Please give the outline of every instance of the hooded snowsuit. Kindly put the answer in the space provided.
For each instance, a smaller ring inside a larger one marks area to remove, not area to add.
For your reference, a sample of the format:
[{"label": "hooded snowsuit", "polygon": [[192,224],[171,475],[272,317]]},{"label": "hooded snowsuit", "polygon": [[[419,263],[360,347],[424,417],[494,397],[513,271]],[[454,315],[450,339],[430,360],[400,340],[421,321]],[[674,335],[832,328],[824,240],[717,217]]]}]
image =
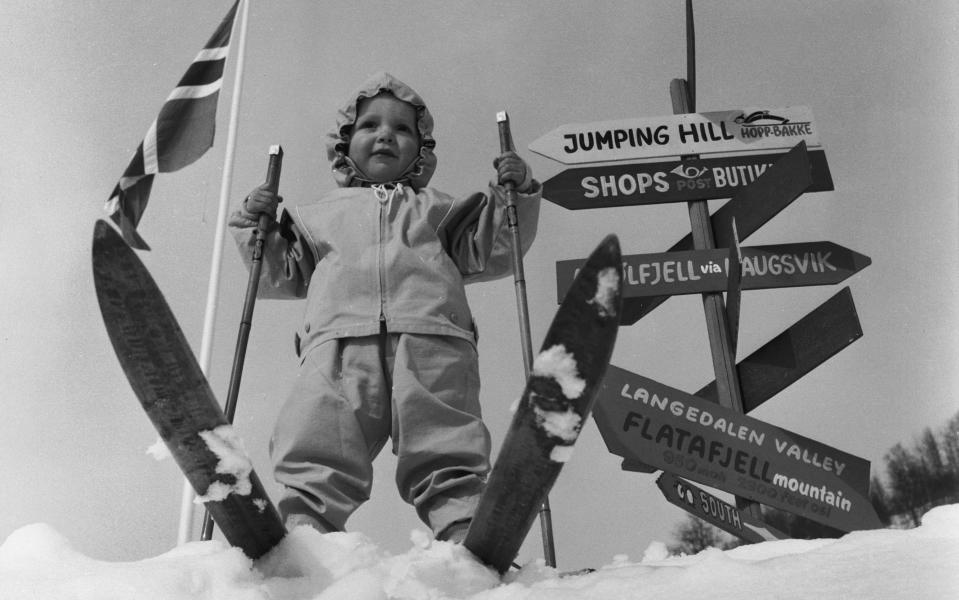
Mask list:
[{"label": "hooded snowsuit", "polygon": [[[389,437],[398,460],[396,482],[403,499],[414,505],[421,519],[441,538],[449,526],[469,520],[489,470],[490,437],[481,419],[475,329],[464,287],[465,283],[499,278],[511,273],[510,242],[503,187],[491,183],[487,191],[456,197],[425,187],[435,168],[433,120],[421,98],[412,89],[384,72],[366,82],[339,112],[335,130],[328,137],[328,153],[339,188],[284,212],[268,233],[259,296],[270,298],[307,298],[304,321],[294,340],[302,364],[288,399],[280,413],[271,444],[276,479],[287,489],[278,504],[289,526],[305,522],[321,530],[342,530],[349,515],[370,496],[373,459]],[[398,181],[386,185],[370,184],[346,154],[359,101],[386,91],[416,108],[421,145],[419,155]],[[534,181],[529,194],[521,194],[517,205],[524,254],[535,237],[541,187]],[[239,210],[230,223],[244,260],[249,264],[256,223]]]}]

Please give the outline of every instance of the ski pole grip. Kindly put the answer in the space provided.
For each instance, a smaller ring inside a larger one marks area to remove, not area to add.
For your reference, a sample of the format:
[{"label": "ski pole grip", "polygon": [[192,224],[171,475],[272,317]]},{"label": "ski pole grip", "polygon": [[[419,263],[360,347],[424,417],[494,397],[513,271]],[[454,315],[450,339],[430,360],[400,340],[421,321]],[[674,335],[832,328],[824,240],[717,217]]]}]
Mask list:
[{"label": "ski pole grip", "polygon": [[[281,145],[271,145],[269,149],[269,159],[266,177],[266,184],[269,190],[275,194],[278,190],[279,181],[282,165],[283,151]],[[265,237],[266,228],[267,229],[271,220],[269,216],[265,214],[261,214],[259,220],[258,235]]]},{"label": "ski pole grip", "polygon": [[269,151],[269,160],[266,178],[266,184],[272,192],[276,193],[278,190],[279,179],[282,165],[283,151],[281,145],[271,145]]},{"label": "ski pole grip", "polygon": [[505,153],[514,149],[511,134],[508,115],[506,111],[497,112],[497,120],[499,135],[501,152]]},{"label": "ski pole grip", "polygon": [[[506,111],[501,111],[496,114],[499,136],[501,154],[513,150],[513,143],[510,128],[508,115]],[[507,223],[511,230],[517,230],[518,226],[518,217],[516,213],[516,196],[515,185],[511,182],[507,181],[504,185],[506,191],[507,209]]]}]

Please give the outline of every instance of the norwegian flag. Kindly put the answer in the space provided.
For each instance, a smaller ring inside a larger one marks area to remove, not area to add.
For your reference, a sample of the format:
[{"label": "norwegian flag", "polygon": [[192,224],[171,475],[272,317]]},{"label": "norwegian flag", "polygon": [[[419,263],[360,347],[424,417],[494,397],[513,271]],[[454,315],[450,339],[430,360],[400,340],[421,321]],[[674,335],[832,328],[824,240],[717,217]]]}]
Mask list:
[{"label": "norwegian flag", "polygon": [[146,207],[155,174],[175,171],[198,160],[213,144],[217,103],[229,47],[232,28],[239,0],[237,0],[169,96],[133,156],[130,163],[112,192],[105,208],[110,217],[120,228],[124,238],[132,247],[149,251],[149,247],[137,232],[136,228]]}]

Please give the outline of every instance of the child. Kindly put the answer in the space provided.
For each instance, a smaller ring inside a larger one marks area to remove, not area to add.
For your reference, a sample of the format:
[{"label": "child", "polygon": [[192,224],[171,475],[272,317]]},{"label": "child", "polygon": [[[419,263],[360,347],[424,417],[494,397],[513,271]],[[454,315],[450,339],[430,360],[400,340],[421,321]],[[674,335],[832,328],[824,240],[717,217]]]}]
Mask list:
[{"label": "child", "polygon": [[[382,72],[365,83],[342,108],[326,144],[338,189],[286,211],[269,230],[259,294],[263,297],[307,299],[304,322],[294,339],[301,366],[289,396],[279,415],[271,443],[276,478],[286,489],[278,504],[289,528],[304,523],[324,532],[343,530],[349,515],[370,497],[373,460],[389,437],[397,460],[396,483],[402,496],[441,540],[462,541],[489,471],[490,436],[481,418],[475,329],[463,284],[497,278],[511,273],[511,248],[503,184],[512,181],[518,192],[518,215],[524,254],[535,237],[541,190],[524,161],[510,151],[493,161],[499,178],[488,190],[454,198],[426,186],[436,166],[433,120],[423,101],[409,86]],[[259,213],[275,215],[279,198],[261,186],[253,190],[229,222],[244,259],[249,262]]]}]

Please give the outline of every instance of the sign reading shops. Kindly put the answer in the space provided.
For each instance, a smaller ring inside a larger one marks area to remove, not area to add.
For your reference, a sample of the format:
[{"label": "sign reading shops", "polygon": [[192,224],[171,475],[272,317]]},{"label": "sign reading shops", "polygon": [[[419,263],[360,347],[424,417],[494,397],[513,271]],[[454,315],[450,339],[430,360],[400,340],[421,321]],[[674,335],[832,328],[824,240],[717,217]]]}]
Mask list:
[{"label": "sign reading shops", "polygon": [[661,117],[641,118],[580,124],[567,124],[553,130],[528,145],[531,151],[565,164],[583,164],[601,162],[650,159],[667,156],[722,153],[744,153],[789,149],[802,140],[811,148],[820,147],[819,133],[809,107],[797,106],[769,110],[752,108],[704,113],[679,114]]},{"label": "sign reading shops", "polygon": [[868,499],[869,462],[863,459],[611,365],[598,396],[593,413],[601,434],[610,452],[632,462],[641,462],[703,484],[820,522],[844,531],[879,528],[881,523]]},{"label": "sign reading shops", "polygon": [[[590,209],[728,198],[754,182],[785,155],[781,152],[759,154],[703,157],[684,161],[676,159],[655,162],[627,163],[566,169],[543,182],[543,198],[569,210]],[[832,191],[834,187],[824,150],[808,151],[812,181],[806,192]]]}]

